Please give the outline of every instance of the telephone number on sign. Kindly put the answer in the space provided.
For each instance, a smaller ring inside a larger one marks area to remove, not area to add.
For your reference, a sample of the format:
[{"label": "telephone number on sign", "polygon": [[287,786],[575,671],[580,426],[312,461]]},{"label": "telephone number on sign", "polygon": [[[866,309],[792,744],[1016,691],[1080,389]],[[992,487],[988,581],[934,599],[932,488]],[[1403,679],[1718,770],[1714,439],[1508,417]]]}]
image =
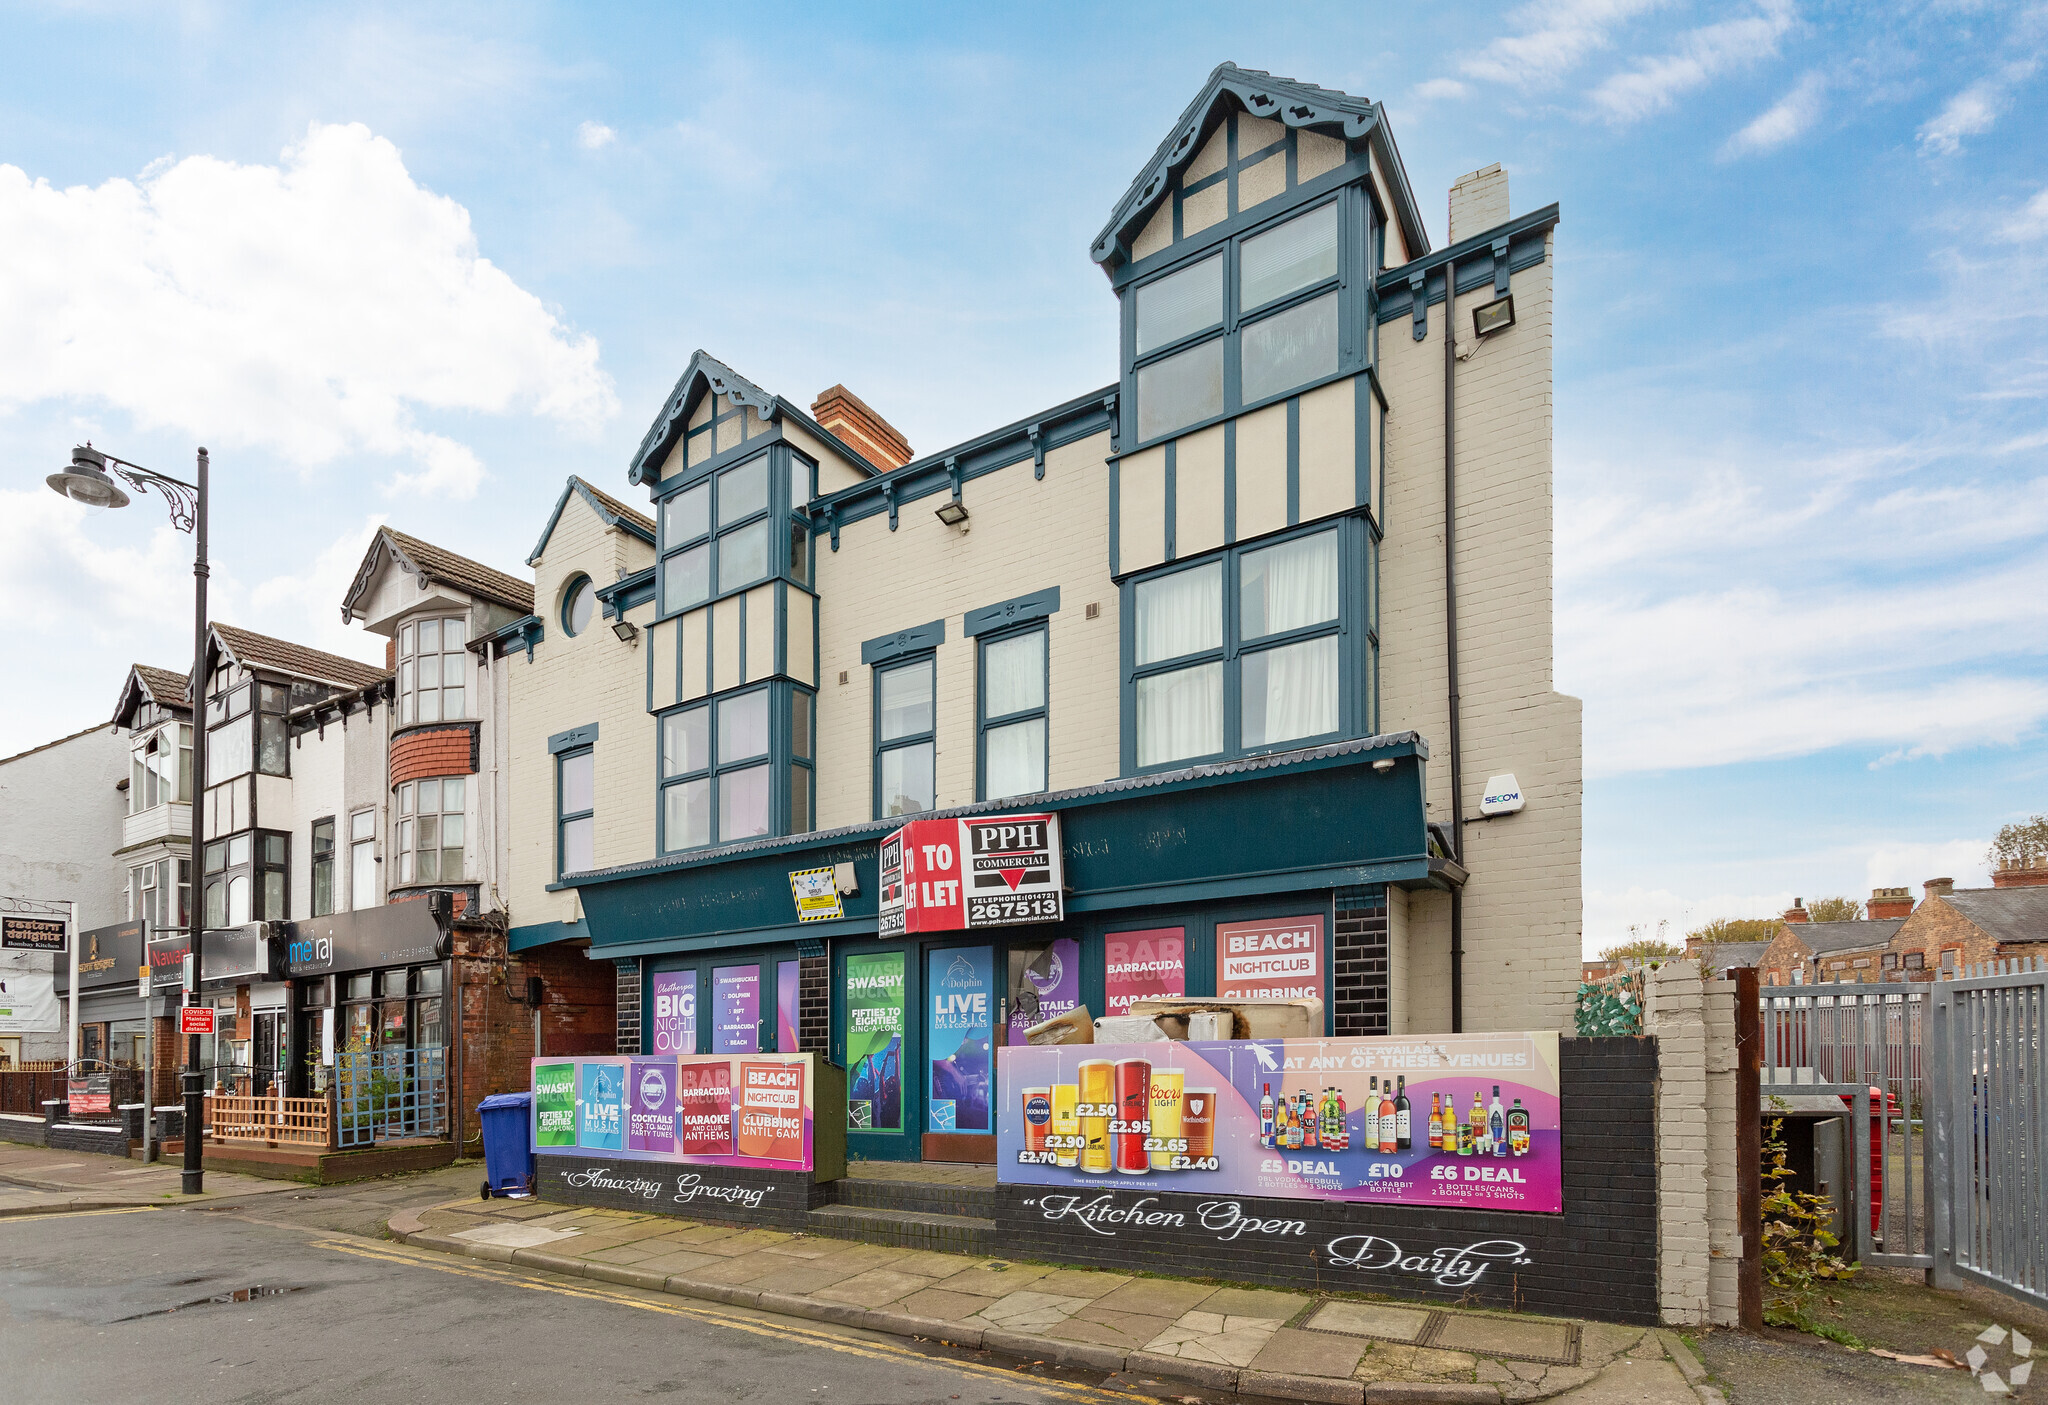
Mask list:
[{"label": "telephone number on sign", "polygon": [[1004,896],[970,898],[967,911],[968,924],[1011,923],[1060,919],[1061,913],[1057,896]]}]

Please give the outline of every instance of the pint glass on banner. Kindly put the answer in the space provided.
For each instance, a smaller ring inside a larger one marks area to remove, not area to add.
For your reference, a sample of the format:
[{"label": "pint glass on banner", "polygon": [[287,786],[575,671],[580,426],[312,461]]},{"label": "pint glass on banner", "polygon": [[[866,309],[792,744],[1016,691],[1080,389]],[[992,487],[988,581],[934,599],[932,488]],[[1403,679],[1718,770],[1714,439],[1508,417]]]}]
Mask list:
[{"label": "pint glass on banner", "polygon": [[1086,1060],[1077,1066],[1078,1102],[1087,1112],[1078,1118],[1083,1145],[1080,1152],[1079,1170],[1093,1174],[1108,1173],[1111,1168],[1111,1152],[1108,1133],[1108,1125],[1115,1101],[1113,1064],[1106,1060]]},{"label": "pint glass on banner", "polygon": [[1184,1070],[1159,1068],[1151,1071],[1150,1086],[1150,1135],[1156,1149],[1150,1153],[1150,1169],[1165,1171],[1172,1168],[1173,1157],[1184,1153],[1165,1149],[1170,1140],[1184,1137],[1182,1111]]},{"label": "pint glass on banner", "polygon": [[1150,1061],[1141,1059],[1127,1059],[1115,1063],[1117,1115],[1125,1129],[1115,1137],[1115,1169],[1120,1173],[1138,1175],[1149,1171],[1149,1155],[1144,1144],[1150,1133]]},{"label": "pint glass on banner", "polygon": [[1051,1133],[1058,1141],[1055,1151],[1057,1167],[1074,1168],[1079,1160],[1078,1140],[1081,1133],[1077,1115],[1078,1089],[1076,1083],[1053,1084],[1052,1101]]},{"label": "pint glass on banner", "polygon": [[1026,1152],[1035,1156],[1044,1152],[1052,1118],[1051,1087],[1030,1087],[1022,1090],[1022,1109]]},{"label": "pint glass on banner", "polygon": [[1215,1157],[1216,1088],[1189,1088],[1184,1089],[1181,1101],[1181,1134],[1187,1138],[1187,1155],[1191,1160]]}]

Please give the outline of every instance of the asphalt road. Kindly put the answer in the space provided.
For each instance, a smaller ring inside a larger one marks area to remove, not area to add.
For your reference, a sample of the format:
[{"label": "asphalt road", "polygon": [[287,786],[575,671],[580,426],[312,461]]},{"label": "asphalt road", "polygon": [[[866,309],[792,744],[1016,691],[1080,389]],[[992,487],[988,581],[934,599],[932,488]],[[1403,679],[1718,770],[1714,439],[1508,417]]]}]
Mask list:
[{"label": "asphalt road", "polygon": [[[272,1195],[242,1207],[39,1215],[0,1221],[0,1395],[12,1404],[207,1400],[212,1402],[355,1401],[576,1402],[647,1396],[686,1402],[834,1402],[839,1405],[1153,1402],[1160,1397],[1116,1379],[1034,1377],[977,1354],[907,1345],[896,1339],[406,1248],[333,1227],[335,1204],[322,1195],[294,1204]],[[241,1302],[211,1299],[258,1287],[270,1291]]]}]

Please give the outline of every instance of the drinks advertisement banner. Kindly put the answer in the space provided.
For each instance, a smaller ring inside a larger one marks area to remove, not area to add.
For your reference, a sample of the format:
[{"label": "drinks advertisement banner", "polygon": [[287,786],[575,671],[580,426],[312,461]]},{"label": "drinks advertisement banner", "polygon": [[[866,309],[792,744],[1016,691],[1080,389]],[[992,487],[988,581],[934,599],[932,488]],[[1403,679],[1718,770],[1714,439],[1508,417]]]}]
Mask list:
[{"label": "drinks advertisement banner", "polygon": [[587,1061],[581,1063],[578,1117],[578,1145],[586,1149],[618,1151],[624,1148],[624,1111],[627,1068],[623,1059],[603,1062]]},{"label": "drinks advertisement banner", "polygon": [[713,969],[714,998],[713,1050],[717,1053],[752,1053],[758,1050],[760,1007],[760,975],[758,965],[749,964],[743,966]]},{"label": "drinks advertisement banner", "polygon": [[1289,999],[1324,996],[1323,936],[1324,924],[1321,915],[1217,925],[1215,936],[1217,963],[1216,995],[1224,999]]},{"label": "drinks advertisement banner", "polygon": [[653,1019],[650,1049],[657,1054],[694,1054],[697,1049],[697,973],[693,971],[670,971],[651,974]]},{"label": "drinks advertisement banner", "polygon": [[[694,1165],[811,1170],[813,1163],[814,1077],[809,1054],[769,1054],[735,1058],[707,1055],[636,1058],[596,1058],[533,1062],[535,1141],[542,1153],[554,1148],[604,1151],[618,1158]],[[563,1089],[581,1088],[579,1137],[577,1109],[568,1110],[569,1135],[563,1136]]]},{"label": "drinks advertisement banner", "polygon": [[777,965],[777,1049],[783,1052],[794,1052],[798,1049],[800,1006],[800,961],[782,961]]},{"label": "drinks advertisement banner", "polygon": [[1133,1183],[1128,1176],[1155,1190],[1545,1212],[1562,1210],[1557,1034],[1534,1032],[1343,1040],[1320,1039],[1010,1047],[999,1052],[998,1178],[1005,1183],[1081,1188]]},{"label": "drinks advertisement banner", "polygon": [[1180,996],[1185,994],[1185,929],[1180,927],[1106,933],[1104,940],[1105,1003],[1107,1013],[1113,1017],[1128,1014],[1133,999],[1155,996]]},{"label": "drinks advertisement banner", "polygon": [[627,1125],[627,1146],[634,1151],[665,1151],[673,1146],[676,1138],[675,1065],[671,1060],[635,1061],[630,1065]]},{"label": "drinks advertisement banner", "polygon": [[991,1132],[989,1116],[992,1075],[991,1051],[994,997],[994,954],[992,946],[932,950],[927,953],[927,1049],[930,1061],[927,1132]]},{"label": "drinks advertisement banner", "polygon": [[1012,947],[1008,953],[1010,971],[1009,1008],[1006,1044],[1026,1044],[1026,1030],[1071,1011],[1079,1006],[1080,953],[1077,940],[1059,937],[1040,949]]},{"label": "drinks advertisement banner", "polygon": [[574,1147],[576,1143],[576,1097],[577,1069],[574,1063],[536,1063],[533,1070],[533,1082],[535,1113],[535,1146],[540,1147]]},{"label": "drinks advertisement banner", "polygon": [[848,1129],[900,1132],[902,1127],[901,1062],[905,1023],[904,954],[898,951],[847,956],[845,1001],[847,1010]]}]

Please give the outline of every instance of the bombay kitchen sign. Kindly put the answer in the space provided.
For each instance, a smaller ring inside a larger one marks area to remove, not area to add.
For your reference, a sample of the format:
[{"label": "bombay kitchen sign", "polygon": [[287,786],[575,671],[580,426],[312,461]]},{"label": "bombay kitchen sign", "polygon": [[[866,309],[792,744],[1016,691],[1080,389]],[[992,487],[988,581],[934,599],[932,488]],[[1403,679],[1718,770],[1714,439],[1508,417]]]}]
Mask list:
[{"label": "bombay kitchen sign", "polygon": [[64,953],[67,949],[65,920],[10,915],[0,919],[0,949]]}]

